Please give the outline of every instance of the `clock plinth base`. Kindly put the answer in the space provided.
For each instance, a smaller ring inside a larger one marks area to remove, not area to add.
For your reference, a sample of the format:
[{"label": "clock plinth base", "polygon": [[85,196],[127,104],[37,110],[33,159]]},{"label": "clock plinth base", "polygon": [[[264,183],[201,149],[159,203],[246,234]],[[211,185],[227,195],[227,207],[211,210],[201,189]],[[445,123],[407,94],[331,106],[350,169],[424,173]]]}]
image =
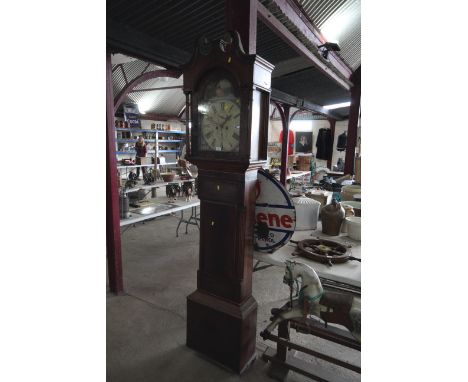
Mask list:
[{"label": "clock plinth base", "polygon": [[197,290],[187,297],[187,346],[211,358],[237,373],[240,374],[248,367],[255,357],[257,306],[255,299],[251,296],[242,304],[238,305]]}]

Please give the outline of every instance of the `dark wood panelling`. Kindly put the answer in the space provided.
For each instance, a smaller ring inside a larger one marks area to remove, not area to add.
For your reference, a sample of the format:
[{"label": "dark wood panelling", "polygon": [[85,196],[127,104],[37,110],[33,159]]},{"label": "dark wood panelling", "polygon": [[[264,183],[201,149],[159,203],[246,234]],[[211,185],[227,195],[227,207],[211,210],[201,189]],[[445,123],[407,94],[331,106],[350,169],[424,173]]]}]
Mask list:
[{"label": "dark wood panelling", "polygon": [[224,301],[198,290],[187,297],[187,346],[201,352],[238,373],[242,373],[255,358],[256,319],[257,315],[257,304],[252,296],[240,305]]}]

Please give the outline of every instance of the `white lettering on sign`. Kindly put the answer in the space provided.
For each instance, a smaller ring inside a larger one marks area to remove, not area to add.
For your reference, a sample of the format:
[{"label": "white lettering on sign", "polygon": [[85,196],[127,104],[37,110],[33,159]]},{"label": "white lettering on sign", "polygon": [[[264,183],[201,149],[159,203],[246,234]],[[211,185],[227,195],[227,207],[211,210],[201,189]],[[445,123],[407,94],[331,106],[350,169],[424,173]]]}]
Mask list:
[{"label": "white lettering on sign", "polygon": [[271,252],[283,246],[290,240],[295,228],[295,208],[293,202],[284,188],[277,180],[263,170],[259,170],[256,188],[256,199],[255,221],[256,225],[255,242],[255,250],[266,252]]},{"label": "white lettering on sign", "polygon": [[279,215],[271,213],[266,214],[264,213],[258,213],[257,216],[257,222],[261,223],[262,222],[268,222],[267,224],[271,227],[275,227],[291,228],[292,226],[293,219],[288,215],[283,215],[280,217]]}]

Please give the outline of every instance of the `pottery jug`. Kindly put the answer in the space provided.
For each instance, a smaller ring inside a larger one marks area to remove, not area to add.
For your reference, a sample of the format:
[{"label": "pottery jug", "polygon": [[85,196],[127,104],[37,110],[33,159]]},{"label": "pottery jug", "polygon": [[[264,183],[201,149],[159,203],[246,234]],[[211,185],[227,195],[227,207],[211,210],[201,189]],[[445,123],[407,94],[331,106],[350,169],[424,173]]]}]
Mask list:
[{"label": "pottery jug", "polygon": [[345,217],[345,211],[341,204],[334,199],[333,199],[331,204],[326,205],[321,209],[322,227],[322,232],[326,234],[331,236],[335,236],[339,235],[342,223]]}]

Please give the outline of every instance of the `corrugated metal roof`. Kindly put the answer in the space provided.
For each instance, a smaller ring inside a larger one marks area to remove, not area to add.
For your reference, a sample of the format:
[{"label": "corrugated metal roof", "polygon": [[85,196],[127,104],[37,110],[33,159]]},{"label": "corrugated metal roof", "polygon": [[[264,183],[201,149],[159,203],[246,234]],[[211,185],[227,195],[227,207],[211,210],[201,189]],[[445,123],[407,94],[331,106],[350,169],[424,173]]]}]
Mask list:
[{"label": "corrugated metal roof", "polygon": [[297,0],[314,25],[318,28],[327,40],[337,40],[342,51],[336,53],[355,71],[361,64],[361,0]]},{"label": "corrugated metal roof", "polygon": [[257,54],[273,64],[276,64],[283,61],[298,57],[298,54],[280,38],[277,34],[272,31],[262,22],[258,20],[257,25]]},{"label": "corrugated metal roof", "polygon": [[[137,60],[117,65],[113,65],[113,69],[115,68],[112,75],[113,77],[113,89],[114,95],[118,94],[122,90],[126,84],[125,78],[129,82],[145,72],[153,70],[164,69],[162,66],[153,65],[140,60]],[[117,69],[116,66],[121,66]],[[123,71],[125,72],[125,77],[123,72]]]},{"label": "corrugated metal roof", "polygon": [[185,104],[185,96],[182,89],[169,89],[165,90],[146,92],[129,93],[124,102],[139,104],[141,101],[147,105],[147,113],[157,114],[171,116],[177,116]]},{"label": "corrugated metal roof", "polygon": [[[218,39],[225,31],[225,0],[160,0],[156,1],[140,0],[107,0],[107,19],[124,28],[119,30],[139,32],[127,40],[119,35],[123,42],[130,45],[134,42],[133,38],[143,38],[150,49],[154,41],[161,41],[169,47],[173,47],[189,54],[193,51],[196,41],[200,36],[205,35],[210,39]],[[335,15],[358,13],[358,21],[349,26],[352,36],[346,36],[340,42],[342,58],[353,68],[360,65],[360,0],[293,0],[304,6],[317,27],[325,28]],[[257,34],[257,53],[275,65],[284,61],[295,62],[297,66],[282,69],[281,75],[304,69],[305,64],[298,59],[299,55],[264,24],[259,20]],[[159,114],[178,114],[185,101],[181,89],[170,89],[151,93],[162,93],[155,96],[151,108],[148,112]],[[126,81],[121,68],[125,71],[126,80],[130,81],[145,71],[160,69],[162,67],[140,60],[124,63],[113,72],[113,81],[114,95],[118,94],[125,85]],[[285,16],[275,6],[270,0],[260,0],[284,25],[316,55],[321,58],[317,50]],[[313,96],[303,97],[319,104],[325,104],[330,96],[319,100],[315,96],[327,95],[338,87],[332,80],[324,81],[309,89]],[[140,89],[147,87],[158,87],[159,81],[155,79],[139,85]],[[143,93],[134,93],[127,100],[142,100]],[[169,101],[163,95],[172,93],[177,98]],[[171,86],[173,79],[162,86]],[[311,73],[316,70],[309,67]],[[295,88],[290,92],[295,94]]]},{"label": "corrugated metal roof", "polygon": [[313,68],[306,68],[293,73],[286,74],[282,76],[273,78],[272,83],[273,88],[298,97],[303,98],[319,105],[326,105],[350,101],[350,94],[344,89],[339,86],[331,79],[322,75]]},{"label": "corrugated metal roof", "polygon": [[225,0],[160,0],[156,1],[140,0],[106,0],[107,7],[106,11],[108,17],[143,33],[150,37],[156,38],[187,52],[192,52],[198,38],[205,34],[210,39],[220,38],[223,34],[225,29]]},{"label": "corrugated metal roof", "polygon": [[[177,115],[185,104],[185,96],[182,89],[166,89],[161,90],[131,93],[127,95],[123,103],[144,103],[149,113],[173,116]],[[114,71],[112,75],[113,83],[113,91],[115,96],[126,86],[125,76],[128,82],[129,82],[144,73],[151,71],[164,69],[163,67],[154,64],[150,64],[141,60],[137,60],[113,66]],[[176,78],[164,77],[150,79],[136,86],[133,90],[138,90],[161,87],[178,86],[183,84],[183,77]],[[126,72],[124,77],[122,69]]]}]

